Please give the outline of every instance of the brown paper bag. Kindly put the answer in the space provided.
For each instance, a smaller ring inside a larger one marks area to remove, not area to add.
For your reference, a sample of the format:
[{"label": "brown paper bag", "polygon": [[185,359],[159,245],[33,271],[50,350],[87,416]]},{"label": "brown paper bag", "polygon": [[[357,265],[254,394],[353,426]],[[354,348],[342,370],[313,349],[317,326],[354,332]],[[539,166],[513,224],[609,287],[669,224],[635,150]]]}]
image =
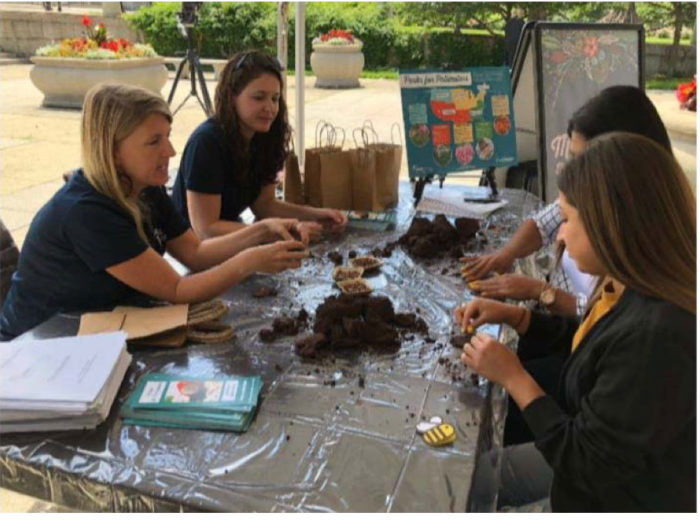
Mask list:
[{"label": "brown paper bag", "polygon": [[[365,211],[371,211],[380,209],[376,199],[377,192],[376,183],[376,155],[375,151],[367,147],[369,140],[367,136],[367,131],[363,128],[353,129],[353,139],[357,148],[350,151],[352,163],[352,210]],[[362,138],[358,141],[358,133]]]},{"label": "brown paper bag", "polygon": [[305,159],[304,184],[307,204],[316,207],[326,207],[347,209],[352,205],[351,188],[352,171],[350,158],[347,151],[343,151],[345,132],[340,128],[336,128],[326,122],[320,121],[316,129],[316,147],[305,151]]},{"label": "brown paper bag", "polygon": [[314,148],[309,148],[305,150],[304,168],[304,194],[306,204],[315,207],[322,207],[323,203],[321,187],[321,164],[320,157],[322,153],[341,151],[340,147],[335,146],[335,131],[332,125],[324,121],[318,121],[315,132],[315,144]]},{"label": "brown paper bag", "polygon": [[293,141],[292,144],[292,151],[289,152],[285,160],[283,188],[284,201],[295,204],[305,205],[306,201],[304,193],[304,188],[301,176],[298,158],[294,150]]},{"label": "brown paper bag", "polygon": [[[401,130],[398,124],[394,123],[391,129],[391,143],[378,143],[373,146],[376,150],[377,196],[378,202],[385,208],[394,206],[398,204],[399,194],[399,179],[402,161],[403,149],[401,142]],[[394,131],[396,128],[397,132],[398,142],[394,142]]]},{"label": "brown paper bag", "polygon": [[[399,178],[403,151],[401,144],[401,131],[397,122],[392,125],[390,143],[382,143],[378,141],[378,137],[371,122],[365,121],[363,128],[366,137],[370,139],[365,146],[375,153],[375,177],[373,203],[372,211],[379,211],[396,205],[398,201]],[[394,143],[394,134],[395,128],[398,132],[398,142]]]},{"label": "brown paper bag", "polygon": [[353,206],[353,172],[352,155],[350,151],[345,151],[339,150],[331,152],[323,152],[319,155],[320,165],[319,183],[320,183],[321,204],[318,206],[343,210],[350,210]]}]

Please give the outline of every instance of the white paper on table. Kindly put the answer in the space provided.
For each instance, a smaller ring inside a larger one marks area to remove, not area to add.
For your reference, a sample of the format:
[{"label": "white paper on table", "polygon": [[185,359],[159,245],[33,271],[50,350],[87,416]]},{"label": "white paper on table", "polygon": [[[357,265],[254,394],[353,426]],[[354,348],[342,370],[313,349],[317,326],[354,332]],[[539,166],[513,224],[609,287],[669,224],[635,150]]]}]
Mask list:
[{"label": "white paper on table", "polygon": [[442,213],[446,215],[458,217],[470,217],[479,219],[483,219],[491,213],[505,206],[508,201],[502,198],[498,201],[493,203],[477,203],[464,201],[464,192],[465,188],[461,186],[443,186],[442,189],[437,186],[426,186],[421,200],[416,208],[417,211],[438,214]]},{"label": "white paper on table", "polygon": [[109,380],[126,345],[127,334],[122,331],[118,332],[40,340],[16,340],[6,343],[0,343],[0,400],[11,400],[73,402],[91,404],[96,400]]}]

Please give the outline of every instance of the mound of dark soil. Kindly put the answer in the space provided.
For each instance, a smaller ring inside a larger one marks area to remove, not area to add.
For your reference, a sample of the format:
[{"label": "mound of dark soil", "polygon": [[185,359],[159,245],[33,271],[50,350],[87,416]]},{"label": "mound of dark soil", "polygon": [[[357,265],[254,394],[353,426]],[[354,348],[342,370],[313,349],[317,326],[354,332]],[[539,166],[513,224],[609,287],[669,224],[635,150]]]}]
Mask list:
[{"label": "mound of dark soil", "polygon": [[395,313],[391,301],[385,297],[362,297],[341,295],[328,297],[317,309],[313,329],[314,333],[298,339],[295,344],[297,354],[308,357],[315,357],[324,352],[350,349],[360,351],[371,349],[378,352],[396,352],[400,347],[402,334],[408,332],[418,332],[427,334],[429,328],[423,319],[412,313]]},{"label": "mound of dark soil", "polygon": [[471,218],[456,218],[454,226],[449,222],[444,214],[438,214],[432,221],[422,217],[415,217],[406,233],[399,238],[399,244],[407,250],[412,256],[422,258],[434,258],[446,255],[456,259],[464,255],[460,245],[464,245],[474,238],[480,227],[479,221]]}]

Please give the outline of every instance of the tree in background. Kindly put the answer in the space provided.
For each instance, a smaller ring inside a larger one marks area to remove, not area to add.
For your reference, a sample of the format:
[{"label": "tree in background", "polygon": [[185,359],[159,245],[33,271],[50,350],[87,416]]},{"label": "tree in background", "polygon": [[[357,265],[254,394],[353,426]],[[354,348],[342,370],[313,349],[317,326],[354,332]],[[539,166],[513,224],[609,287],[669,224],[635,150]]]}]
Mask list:
[{"label": "tree in background", "polygon": [[694,2],[650,2],[648,3],[637,3],[637,10],[641,18],[644,20],[647,31],[652,31],[669,26],[673,26],[673,41],[669,61],[669,70],[672,75],[675,71],[678,62],[682,32],[684,26],[692,26],[695,33],[696,5]]}]

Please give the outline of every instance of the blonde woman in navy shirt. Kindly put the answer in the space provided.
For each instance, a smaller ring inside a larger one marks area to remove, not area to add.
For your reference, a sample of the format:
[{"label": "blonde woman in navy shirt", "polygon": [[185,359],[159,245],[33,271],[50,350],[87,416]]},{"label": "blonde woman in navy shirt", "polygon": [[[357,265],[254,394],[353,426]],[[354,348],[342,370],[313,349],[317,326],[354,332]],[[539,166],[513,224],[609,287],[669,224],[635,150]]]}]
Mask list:
[{"label": "blonde woman in navy shirt", "polygon": [[[83,165],[35,216],[29,229],[0,319],[0,338],[12,339],[60,312],[110,309],[141,295],[179,304],[211,299],[255,272],[276,272],[299,267],[307,253],[304,244],[293,239],[292,233],[300,227],[296,219],[266,219],[244,230],[202,242],[172,206],[163,186],[168,180],[168,161],[175,153],[169,139],[172,117],[167,104],[160,96],[136,87],[106,84],[94,88],[85,96],[81,132]],[[193,272],[181,277],[162,256],[166,251]]]}]

